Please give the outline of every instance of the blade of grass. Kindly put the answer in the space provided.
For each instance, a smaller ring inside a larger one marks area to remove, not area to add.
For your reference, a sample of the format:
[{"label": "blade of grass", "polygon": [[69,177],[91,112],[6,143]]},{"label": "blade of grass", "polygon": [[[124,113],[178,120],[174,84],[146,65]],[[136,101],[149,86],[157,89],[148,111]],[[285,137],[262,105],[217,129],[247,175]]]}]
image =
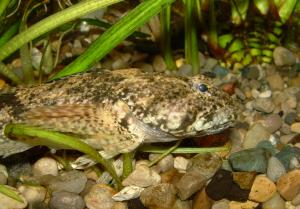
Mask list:
[{"label": "blade of grass", "polygon": [[0,47],[1,47],[12,37],[17,33],[19,29],[20,21],[17,21],[7,29],[0,37]]},{"label": "blade of grass", "polygon": [[10,0],[1,0],[0,3],[0,19],[6,9],[10,2]]},{"label": "blade of grass", "polygon": [[70,64],[61,71],[52,77],[51,80],[76,73],[82,72],[88,69],[101,59],[107,54],[116,46],[125,39],[131,34],[139,27],[142,25],[161,10],[162,6],[172,3],[175,0],[148,0],[142,2],[119,21],[106,31],[90,45],[90,47],[80,56]]},{"label": "blade of grass", "polygon": [[9,187],[5,185],[0,185],[0,193],[1,193],[21,203],[24,203],[22,199],[18,194],[17,192],[13,190]]},{"label": "blade of grass", "polygon": [[123,0],[85,0],[70,7],[54,14],[40,21],[29,28],[25,31],[17,35],[7,42],[4,46],[0,48],[0,62],[6,58],[26,43],[40,36],[65,23],[92,12],[98,9],[103,8],[112,4],[122,1]]},{"label": "blade of grass", "polygon": [[193,74],[195,75],[199,73],[199,57],[198,50],[197,31],[195,21],[196,5],[195,0],[187,0],[184,5],[185,9],[185,55],[186,61],[187,63],[192,65]]},{"label": "blade of grass", "polygon": [[135,152],[129,152],[131,153],[126,153],[122,154],[123,160],[123,170],[122,179],[124,179],[129,176],[129,175],[132,171],[133,170],[132,167],[132,163],[134,156]]},{"label": "blade of grass", "polygon": [[0,61],[0,73],[5,76],[5,77],[10,79],[13,83],[17,84],[21,84],[23,83],[21,79],[8,67]]},{"label": "blade of grass", "polygon": [[161,20],[161,30],[162,34],[161,45],[164,56],[165,61],[168,69],[171,70],[176,70],[176,65],[172,55],[171,42],[171,5],[166,5],[161,12],[161,16],[160,14]]},{"label": "blade of grass", "polygon": [[79,139],[71,136],[56,132],[43,130],[42,129],[21,124],[7,124],[4,131],[5,135],[14,136],[21,138],[24,142],[34,146],[42,145],[60,149],[72,149],[77,150],[84,153],[88,155],[93,159],[98,162],[105,167],[105,168],[114,179],[116,181],[118,188],[121,188],[121,181],[117,175],[115,170],[112,165],[112,162],[103,158],[97,151],[87,144],[83,142]]},{"label": "blade of grass", "polygon": [[[229,151],[229,147],[223,146],[225,147],[208,147],[204,148],[186,147],[179,147],[173,150],[171,153],[178,154],[191,154],[207,152],[224,152]],[[145,145],[138,149],[142,152],[159,153],[164,153],[170,148],[162,148],[161,146]]]}]

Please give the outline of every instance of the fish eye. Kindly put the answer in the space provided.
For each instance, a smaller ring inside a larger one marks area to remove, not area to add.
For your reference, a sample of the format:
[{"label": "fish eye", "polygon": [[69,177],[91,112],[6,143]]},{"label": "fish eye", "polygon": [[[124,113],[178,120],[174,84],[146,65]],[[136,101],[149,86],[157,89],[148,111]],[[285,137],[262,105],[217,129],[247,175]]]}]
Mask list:
[{"label": "fish eye", "polygon": [[199,84],[198,87],[198,89],[199,91],[204,93],[204,91],[205,93],[208,89],[207,85],[202,83],[203,84]]}]

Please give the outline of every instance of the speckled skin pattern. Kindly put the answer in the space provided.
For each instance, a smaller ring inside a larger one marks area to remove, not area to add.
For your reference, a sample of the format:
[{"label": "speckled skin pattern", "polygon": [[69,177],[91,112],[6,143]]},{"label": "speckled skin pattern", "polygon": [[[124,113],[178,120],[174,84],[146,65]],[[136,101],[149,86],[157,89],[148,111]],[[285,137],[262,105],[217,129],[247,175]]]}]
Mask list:
[{"label": "speckled skin pattern", "polygon": [[[91,72],[68,77],[53,82],[30,88],[18,88],[0,93],[0,156],[6,156],[26,150],[31,146],[19,140],[9,140],[3,133],[4,125],[10,123],[22,123],[47,129],[77,135],[84,141],[102,152],[103,156],[109,158],[121,153],[125,153],[133,150],[143,143],[160,142],[165,142],[177,140],[189,137],[206,135],[218,132],[232,125],[235,119],[236,103],[229,95],[213,86],[211,80],[201,75],[188,78],[156,73],[144,73],[137,69],[127,69],[111,71]],[[203,84],[207,87],[207,91],[201,92],[198,87]]]}]

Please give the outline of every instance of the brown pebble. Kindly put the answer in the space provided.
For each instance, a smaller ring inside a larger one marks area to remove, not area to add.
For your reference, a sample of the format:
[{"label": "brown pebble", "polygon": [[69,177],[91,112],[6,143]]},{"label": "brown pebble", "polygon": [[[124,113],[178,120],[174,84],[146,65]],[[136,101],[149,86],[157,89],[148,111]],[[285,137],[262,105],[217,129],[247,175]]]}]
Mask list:
[{"label": "brown pebble", "polygon": [[205,191],[205,189],[203,189],[197,193],[196,194],[193,199],[193,204],[192,209],[210,209],[212,204],[212,200],[208,197]]},{"label": "brown pebble", "polygon": [[281,196],[287,200],[291,200],[296,196],[300,189],[300,170],[298,169],[296,169],[285,174],[280,177],[277,182],[277,188]]},{"label": "brown pebble", "polygon": [[254,181],[256,174],[255,172],[233,172],[233,181],[238,184],[241,189],[250,190]]},{"label": "brown pebble", "polygon": [[257,175],[255,179],[252,186],[249,196],[249,199],[258,202],[264,202],[270,199],[276,192],[276,185],[268,178],[264,175]]},{"label": "brown pebble", "polygon": [[253,209],[257,207],[259,203],[254,202],[249,200],[245,201],[247,202],[243,202],[231,201],[229,204],[229,208],[232,209]]},{"label": "brown pebble", "polygon": [[293,123],[290,127],[292,132],[299,133],[300,133],[300,122],[295,122],[297,123]]}]

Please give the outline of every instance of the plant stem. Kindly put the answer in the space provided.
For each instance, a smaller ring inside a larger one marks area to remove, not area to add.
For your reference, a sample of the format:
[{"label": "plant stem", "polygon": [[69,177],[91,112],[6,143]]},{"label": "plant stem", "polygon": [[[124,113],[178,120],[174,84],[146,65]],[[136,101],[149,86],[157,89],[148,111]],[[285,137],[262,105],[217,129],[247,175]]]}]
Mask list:
[{"label": "plant stem", "polygon": [[17,84],[21,84],[23,83],[21,79],[8,67],[0,61],[0,73],[11,80],[13,83]]},{"label": "plant stem", "polygon": [[132,167],[132,163],[134,155],[135,152],[131,152],[129,153],[125,153],[121,156],[123,156],[123,170],[122,179],[124,179],[131,173],[133,169]]},{"label": "plant stem", "polygon": [[176,70],[176,65],[172,55],[171,42],[171,5],[167,5],[162,9],[160,17],[161,17],[161,33],[162,31],[161,45],[164,56],[165,61],[168,69],[171,70]]},{"label": "plant stem", "polygon": [[85,0],[70,7],[54,14],[48,17],[43,19],[29,28],[25,31],[17,35],[8,41],[4,46],[0,48],[0,62],[6,58],[26,43],[40,36],[63,24],[73,20],[79,17],[92,12],[96,10],[121,1],[122,0]]},{"label": "plant stem", "polygon": [[[208,147],[204,148],[186,147],[180,147],[175,149],[170,153],[179,154],[191,154],[207,152],[224,152],[229,151],[229,148],[225,146],[223,147]],[[162,153],[166,152],[169,148],[163,148],[159,146],[145,145],[147,146],[143,146],[138,150],[144,152],[158,153]]]},{"label": "plant stem", "polygon": [[1,17],[6,9],[10,2],[10,0],[1,0],[0,3],[0,20],[1,18]]},{"label": "plant stem", "polygon": [[107,54],[116,46],[125,39],[131,34],[139,27],[142,25],[161,10],[162,6],[172,3],[175,0],[148,0],[142,2],[119,21],[107,30],[98,38],[93,42],[85,52],[70,64],[57,74],[53,76],[50,80],[56,79],[65,76],[85,71],[91,67],[95,64]]},{"label": "plant stem", "polygon": [[120,179],[117,175],[115,170],[112,165],[112,161],[104,159],[99,153],[90,146],[79,139],[74,137],[56,132],[43,130],[39,128],[29,126],[20,124],[9,124],[5,126],[4,134],[7,135],[14,136],[18,138],[21,138],[24,142],[34,146],[41,145],[52,147],[60,149],[72,149],[80,151],[88,155],[93,159],[105,167],[105,168],[114,179],[116,182],[119,189],[122,187]]},{"label": "plant stem", "polygon": [[195,11],[196,5],[195,0],[186,0],[184,5],[185,9],[185,55],[186,61],[187,63],[192,65],[192,69],[194,75],[199,73],[199,61],[198,46],[197,35],[197,31],[195,23]]}]

